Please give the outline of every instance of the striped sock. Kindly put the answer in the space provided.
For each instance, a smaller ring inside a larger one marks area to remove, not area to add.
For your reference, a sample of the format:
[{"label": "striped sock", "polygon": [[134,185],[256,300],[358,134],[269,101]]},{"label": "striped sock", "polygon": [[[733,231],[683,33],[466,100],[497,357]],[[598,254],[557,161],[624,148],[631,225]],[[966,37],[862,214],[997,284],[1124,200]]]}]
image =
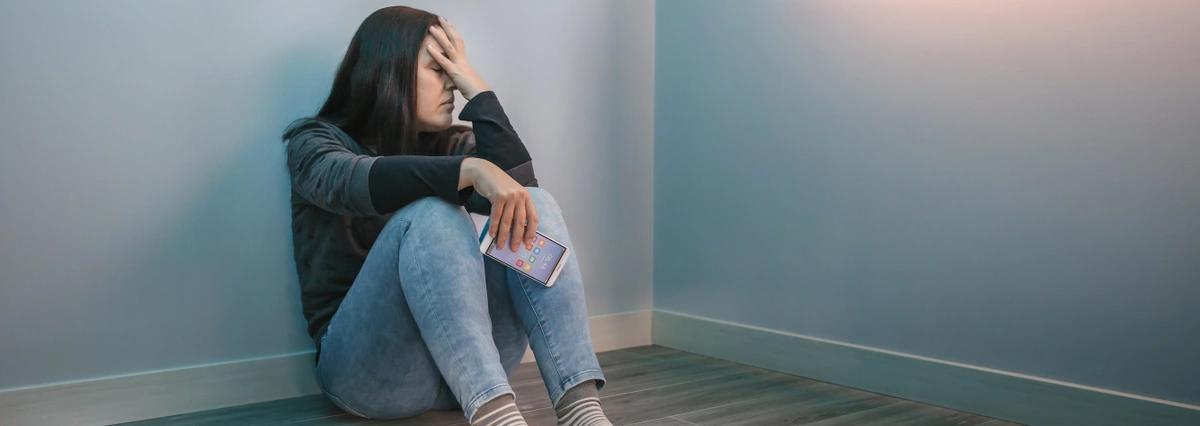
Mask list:
[{"label": "striped sock", "polygon": [[557,426],[613,426],[602,410],[595,380],[587,380],[568,390],[560,400],[556,408]]},{"label": "striped sock", "polygon": [[516,405],[514,396],[510,394],[503,394],[498,397],[494,398],[481,406],[476,412],[474,418],[470,420],[470,426],[528,426]]}]

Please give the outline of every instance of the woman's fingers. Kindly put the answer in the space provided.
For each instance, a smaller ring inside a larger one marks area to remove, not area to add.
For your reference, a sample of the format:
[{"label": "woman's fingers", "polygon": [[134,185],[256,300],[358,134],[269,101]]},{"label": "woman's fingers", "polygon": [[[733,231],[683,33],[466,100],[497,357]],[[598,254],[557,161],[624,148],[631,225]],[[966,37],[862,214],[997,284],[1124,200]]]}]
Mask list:
[{"label": "woman's fingers", "polygon": [[448,38],[444,30],[437,26],[430,26],[430,35],[438,42],[448,59],[456,60],[457,56],[457,50],[453,43]]},{"label": "woman's fingers", "polygon": [[525,244],[526,238],[526,205],[524,200],[518,200],[512,203],[515,204],[515,208],[513,220],[514,223],[511,244],[510,244],[514,252],[518,247]]},{"label": "woman's fingers", "polygon": [[497,236],[499,246],[503,247],[504,244],[508,242],[508,238],[511,237],[514,208],[515,203],[508,199],[507,198],[504,202],[503,212],[500,218],[500,229],[498,229],[499,234]]},{"label": "woman's fingers", "polygon": [[528,225],[526,229],[526,243],[531,244],[534,242],[539,221],[532,197],[528,197],[525,202],[526,206],[526,214],[528,222]]},{"label": "woman's fingers", "polygon": [[443,28],[456,49],[461,52],[465,50],[462,39],[456,28],[447,20],[443,17],[439,16],[439,20]]},{"label": "woman's fingers", "polygon": [[442,16],[438,16],[439,25],[444,29],[451,43],[457,47],[457,35],[451,33],[448,27],[449,25],[448,21]]},{"label": "woman's fingers", "polygon": [[500,202],[492,202],[492,210],[490,216],[491,224],[488,229],[489,237],[495,240],[499,234],[498,229],[501,215],[502,215],[504,204],[501,200]]},{"label": "woman's fingers", "polygon": [[426,45],[426,49],[436,62],[437,62],[447,71],[449,71],[451,66],[455,66],[454,62],[449,60],[443,53],[441,49],[437,49],[431,43]]}]

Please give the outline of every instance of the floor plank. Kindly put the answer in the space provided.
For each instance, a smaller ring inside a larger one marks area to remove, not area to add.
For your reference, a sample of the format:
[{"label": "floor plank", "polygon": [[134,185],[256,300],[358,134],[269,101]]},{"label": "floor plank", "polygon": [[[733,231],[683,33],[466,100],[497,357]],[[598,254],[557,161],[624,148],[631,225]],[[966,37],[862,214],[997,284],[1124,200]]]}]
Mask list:
[{"label": "floor plank", "polygon": [[[921,425],[1004,426],[1017,424],[996,419],[888,396],[654,345],[597,353],[607,381],[600,394],[606,412],[616,425],[661,426],[759,425],[776,424],[825,426],[836,425]],[[455,426],[468,424],[460,410],[431,411],[417,417],[393,420],[369,420],[345,413],[321,395],[310,396],[231,407],[134,422],[126,425],[197,425],[220,424],[257,425],[295,424],[312,425],[424,425]],[[517,404],[530,425],[556,425],[545,386],[535,363],[525,363],[508,378],[517,394]]]}]

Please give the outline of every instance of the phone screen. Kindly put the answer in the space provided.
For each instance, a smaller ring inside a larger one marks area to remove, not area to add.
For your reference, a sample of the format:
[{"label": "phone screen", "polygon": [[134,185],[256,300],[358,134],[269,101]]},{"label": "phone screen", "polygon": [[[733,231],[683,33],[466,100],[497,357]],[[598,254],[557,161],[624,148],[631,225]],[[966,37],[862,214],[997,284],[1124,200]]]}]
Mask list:
[{"label": "phone screen", "polygon": [[504,247],[498,247],[494,239],[485,252],[485,253],[515,269],[533,277],[543,283],[547,282],[565,251],[565,247],[537,232],[531,248],[527,248],[526,244],[522,243],[514,253],[507,242]]}]

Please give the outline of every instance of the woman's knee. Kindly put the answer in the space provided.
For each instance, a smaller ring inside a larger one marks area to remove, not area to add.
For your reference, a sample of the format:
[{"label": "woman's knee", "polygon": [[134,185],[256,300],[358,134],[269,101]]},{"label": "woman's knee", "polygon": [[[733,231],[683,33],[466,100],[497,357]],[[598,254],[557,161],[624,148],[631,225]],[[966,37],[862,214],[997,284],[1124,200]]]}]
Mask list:
[{"label": "woman's knee", "polygon": [[550,209],[555,212],[561,212],[560,208],[557,202],[548,190],[540,187],[526,187],[540,213],[544,209]]},{"label": "woman's knee", "polygon": [[447,214],[457,214],[462,207],[436,196],[425,196],[409,202],[398,210],[396,214],[401,214],[411,217],[417,217],[427,215],[441,216]]},{"label": "woman's knee", "polygon": [[390,221],[400,221],[408,224],[419,223],[426,224],[432,222],[452,222],[471,223],[470,217],[462,206],[449,202],[437,196],[425,196],[410,202],[394,213]]}]

